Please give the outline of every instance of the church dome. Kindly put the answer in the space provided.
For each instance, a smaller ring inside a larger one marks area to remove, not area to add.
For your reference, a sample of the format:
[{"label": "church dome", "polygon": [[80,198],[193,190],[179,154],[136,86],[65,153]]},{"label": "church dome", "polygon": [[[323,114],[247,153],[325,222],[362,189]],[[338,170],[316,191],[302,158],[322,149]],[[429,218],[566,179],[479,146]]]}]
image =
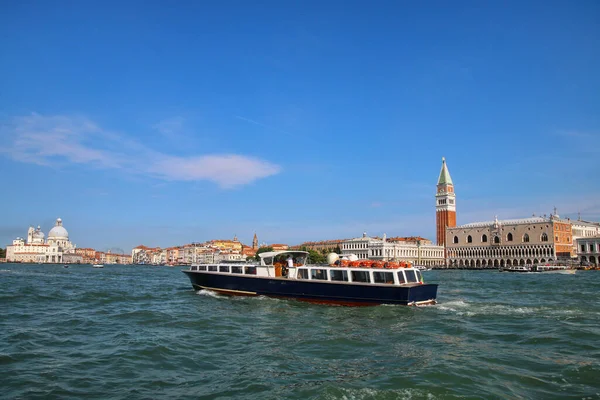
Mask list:
[{"label": "church dome", "polygon": [[64,239],[62,238],[68,239],[68,233],[66,229],[62,226],[62,219],[58,218],[54,227],[50,230],[48,234],[48,238],[57,239]]},{"label": "church dome", "polygon": [[41,231],[39,225],[37,229],[33,234],[33,238],[42,239],[44,239],[45,236],[43,232]]}]

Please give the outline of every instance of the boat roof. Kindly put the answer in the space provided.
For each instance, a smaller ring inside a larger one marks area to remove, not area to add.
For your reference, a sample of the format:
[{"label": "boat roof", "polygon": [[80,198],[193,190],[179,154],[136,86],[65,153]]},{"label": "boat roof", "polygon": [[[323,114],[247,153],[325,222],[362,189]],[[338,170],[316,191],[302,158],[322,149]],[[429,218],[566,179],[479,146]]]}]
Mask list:
[{"label": "boat roof", "polygon": [[265,252],[258,254],[261,259],[270,257],[274,257],[278,255],[289,253],[293,253],[297,254],[299,253],[303,254],[308,255],[309,253],[305,251],[293,250],[280,250],[282,251],[277,251]]}]

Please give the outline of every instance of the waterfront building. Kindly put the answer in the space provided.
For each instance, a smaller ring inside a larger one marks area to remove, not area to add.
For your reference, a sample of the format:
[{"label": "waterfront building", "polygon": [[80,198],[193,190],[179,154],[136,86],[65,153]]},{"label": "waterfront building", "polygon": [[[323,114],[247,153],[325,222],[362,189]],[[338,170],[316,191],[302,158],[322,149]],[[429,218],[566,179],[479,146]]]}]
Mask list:
[{"label": "waterfront building", "polygon": [[312,241],[304,242],[299,245],[291,247],[298,250],[304,248],[311,250],[317,251],[322,253],[331,252],[335,252],[341,250],[341,243],[347,239],[333,239],[335,240]]},{"label": "waterfront building", "polygon": [[387,261],[403,261],[410,262],[417,265],[436,266],[443,265],[445,261],[444,254],[444,247],[432,244],[428,239],[423,242],[419,240],[399,240],[402,238],[396,238],[392,241],[388,241],[385,234],[383,238],[373,237],[369,237],[365,232],[361,237],[345,240],[341,242],[341,255],[346,256],[354,254],[360,259],[367,259]]},{"label": "waterfront building", "polygon": [[600,223],[596,222],[592,222],[581,220],[580,216],[577,220],[571,220],[572,229],[572,233],[574,246],[574,254],[579,255],[580,251],[580,247],[577,242],[578,239],[592,238],[593,237],[600,236]]},{"label": "waterfront building", "polygon": [[539,217],[533,216],[529,218],[505,220],[501,221],[496,218],[492,221],[471,223],[446,229],[446,244],[447,262],[449,266],[463,268],[495,268],[514,265],[527,265],[559,259],[570,260],[573,253],[573,242],[570,221],[561,219],[555,211],[552,215]]},{"label": "waterfront building", "polygon": [[578,262],[582,265],[591,265],[596,266],[600,265],[600,235],[597,236],[581,238],[576,239],[576,244],[578,248]]},{"label": "waterfront building", "polygon": [[243,259],[247,259],[253,257],[255,257],[258,246],[255,250],[253,243],[253,247],[244,246],[242,250],[242,257]]},{"label": "waterfront building", "polygon": [[437,184],[436,199],[436,235],[437,245],[444,246],[446,242],[446,228],[456,227],[456,196],[454,190],[454,186],[444,158],[442,158],[442,165]]},{"label": "waterfront building", "polygon": [[289,246],[286,244],[272,244],[268,247],[270,247],[274,250],[271,251],[284,251],[289,249]]},{"label": "waterfront building", "polygon": [[83,257],[73,252],[71,253],[65,253],[62,255],[62,259],[61,263],[70,264],[82,264],[83,262]]},{"label": "waterfront building", "polygon": [[254,235],[252,245],[252,249],[256,252],[257,249],[258,251],[258,240],[257,235],[255,232]]},{"label": "waterfront building", "polygon": [[153,253],[160,253],[161,249],[158,247],[149,247],[142,245],[140,245],[132,249],[131,257],[132,263],[137,264],[152,264]]},{"label": "waterfront building", "polygon": [[167,263],[172,265],[182,263],[183,256],[183,252],[181,248],[177,247],[170,247],[166,249],[165,249],[167,253]]},{"label": "waterfront building", "polygon": [[106,252],[97,252],[96,256],[99,261],[104,264],[116,264],[127,265],[132,263],[132,259],[131,255],[116,253],[112,253],[110,250]]},{"label": "waterfront building", "polygon": [[233,240],[212,240],[207,243],[209,245],[213,247],[217,248],[221,250],[233,250],[241,252],[242,248],[242,245],[237,238],[237,236],[234,236]]},{"label": "waterfront building", "polygon": [[27,235],[27,239],[21,238],[17,238],[13,240],[12,244],[7,246],[6,255],[7,262],[53,263],[57,263],[70,262],[74,260],[81,262],[79,257],[67,257],[67,260],[62,259],[65,254],[75,253],[76,246],[69,240],[68,232],[64,227],[60,218],[55,221],[55,226],[49,231],[47,240],[39,225],[37,228],[29,227]]},{"label": "waterfront building", "polygon": [[74,252],[78,255],[82,257],[82,263],[91,264],[95,263],[96,250],[92,248],[76,248]]}]

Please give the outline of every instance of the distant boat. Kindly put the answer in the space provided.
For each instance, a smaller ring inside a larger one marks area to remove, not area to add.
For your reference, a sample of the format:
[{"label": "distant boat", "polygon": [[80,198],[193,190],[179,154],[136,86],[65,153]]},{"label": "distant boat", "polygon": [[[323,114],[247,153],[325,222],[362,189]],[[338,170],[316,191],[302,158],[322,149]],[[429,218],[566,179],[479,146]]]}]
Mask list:
[{"label": "distant boat", "polygon": [[102,268],[105,266],[102,264],[93,264],[93,266],[92,264],[93,268]]},{"label": "distant boat", "polygon": [[412,267],[420,271],[427,271],[431,270],[431,267],[429,267],[421,265],[415,265]]},{"label": "distant boat", "polygon": [[69,268],[69,266],[67,265],[63,265],[63,268]]},{"label": "distant boat", "polygon": [[550,273],[569,274],[573,274],[577,271],[565,265],[550,263],[544,264],[539,264],[532,266],[532,272],[541,273]]}]

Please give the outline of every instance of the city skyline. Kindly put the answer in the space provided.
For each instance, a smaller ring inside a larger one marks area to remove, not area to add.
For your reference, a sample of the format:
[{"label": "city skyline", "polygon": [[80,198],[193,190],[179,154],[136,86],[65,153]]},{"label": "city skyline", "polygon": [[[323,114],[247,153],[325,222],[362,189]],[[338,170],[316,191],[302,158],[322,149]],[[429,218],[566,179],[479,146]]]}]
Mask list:
[{"label": "city skyline", "polygon": [[549,214],[557,207],[560,217],[600,221],[600,191],[597,180],[600,128],[600,53],[600,29],[594,20],[600,8],[596,2],[562,3],[445,4],[425,5],[384,2],[376,9],[365,3],[279,3],[220,5],[182,3],[175,7],[137,2],[69,5],[68,13],[57,1],[35,4],[5,4],[0,15],[0,42],[5,56],[0,68],[0,123],[3,221],[0,227],[0,248],[38,224],[46,233],[58,217],[63,219],[73,242],[79,247],[130,249],[140,244],[164,247],[236,236],[247,245],[256,232],[260,242],[298,244],[305,241],[350,238],[362,235],[422,236],[435,242],[435,193],[442,157],[446,158],[456,191],[457,224]]}]

